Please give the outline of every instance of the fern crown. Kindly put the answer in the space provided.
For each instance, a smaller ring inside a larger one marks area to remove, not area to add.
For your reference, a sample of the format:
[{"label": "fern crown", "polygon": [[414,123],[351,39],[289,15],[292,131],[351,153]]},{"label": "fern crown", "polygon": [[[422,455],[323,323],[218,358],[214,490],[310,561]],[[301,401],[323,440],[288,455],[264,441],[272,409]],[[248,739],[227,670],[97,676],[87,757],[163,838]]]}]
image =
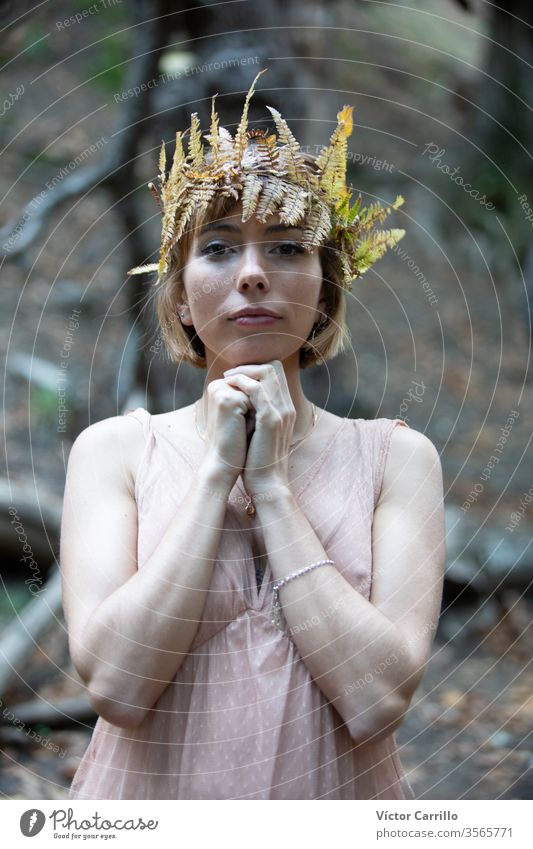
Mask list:
[{"label": "fern crown", "polygon": [[[342,271],[341,277],[344,288],[350,292],[353,281],[366,271],[405,235],[404,229],[380,230],[375,226],[405,202],[400,194],[390,206],[384,208],[378,202],[361,209],[361,194],[350,207],[353,190],[346,185],[347,140],[353,132],[352,106],[345,106],[337,113],[337,125],[327,145],[311,166],[282,115],[274,107],[269,107],[277,132],[248,129],[249,104],[257,81],[266,69],[257,74],[246,96],[242,115],[234,137],[219,122],[215,106],[216,94],[212,99],[210,132],[203,137],[209,142],[209,150],[205,150],[197,113],[192,114],[190,127],[185,133],[177,132],[173,158],[168,173],[164,141],[161,146],[159,158],[159,192],[151,182],[149,188],[162,210],[161,240],[159,262],[130,269],[129,275],[157,271],[157,283],[164,279],[170,265],[173,248],[185,232],[193,213],[206,211],[216,192],[242,201],[242,221],[246,222],[253,214],[262,223],[272,214],[278,213],[281,222],[289,226],[303,223],[302,245],[309,251],[329,240],[338,252]],[[187,154],[182,143],[187,132],[188,136]]]}]

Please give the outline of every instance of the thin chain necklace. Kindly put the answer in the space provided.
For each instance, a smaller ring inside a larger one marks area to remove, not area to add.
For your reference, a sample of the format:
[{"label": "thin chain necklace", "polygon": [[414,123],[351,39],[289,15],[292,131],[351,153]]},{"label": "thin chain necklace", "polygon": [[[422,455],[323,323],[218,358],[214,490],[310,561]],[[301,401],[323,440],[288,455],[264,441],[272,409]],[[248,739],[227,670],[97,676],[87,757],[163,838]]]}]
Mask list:
[{"label": "thin chain necklace", "polygon": [[[312,402],[312,423],[310,429],[303,437],[299,438],[296,442],[291,444],[288,456],[290,456],[297,446],[301,444],[312,432],[315,426],[317,418],[317,410],[316,405]],[[245,488],[240,486],[247,500],[245,506],[246,513],[252,517],[256,514],[256,509],[252,499],[244,489]],[[195,423],[196,429],[201,439],[205,442],[205,434],[201,432],[198,421],[198,406],[200,402],[199,398],[195,403]]]}]

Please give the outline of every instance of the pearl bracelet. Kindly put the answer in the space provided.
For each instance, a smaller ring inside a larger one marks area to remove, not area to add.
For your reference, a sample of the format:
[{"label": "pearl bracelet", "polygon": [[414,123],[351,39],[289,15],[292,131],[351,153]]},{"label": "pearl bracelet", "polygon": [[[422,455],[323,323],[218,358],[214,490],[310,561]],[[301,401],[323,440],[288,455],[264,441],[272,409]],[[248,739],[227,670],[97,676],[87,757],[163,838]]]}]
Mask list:
[{"label": "pearl bracelet", "polygon": [[281,617],[280,618],[281,608],[279,597],[279,589],[289,582],[321,565],[330,564],[334,564],[334,560],[327,559],[321,560],[292,573],[285,577],[275,582],[273,587],[272,624],[279,628]]}]

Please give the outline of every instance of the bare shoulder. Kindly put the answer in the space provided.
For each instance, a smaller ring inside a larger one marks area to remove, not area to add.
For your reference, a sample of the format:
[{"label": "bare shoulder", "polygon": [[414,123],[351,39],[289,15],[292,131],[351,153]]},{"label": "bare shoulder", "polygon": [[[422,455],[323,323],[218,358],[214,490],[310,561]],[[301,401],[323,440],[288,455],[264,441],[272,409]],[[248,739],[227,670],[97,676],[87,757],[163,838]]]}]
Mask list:
[{"label": "bare shoulder", "polygon": [[152,419],[156,422],[158,427],[167,428],[174,431],[179,435],[189,435],[195,431],[195,405],[192,404],[164,413],[153,415]]},{"label": "bare shoulder", "polygon": [[385,466],[380,501],[393,495],[401,497],[408,491],[412,493],[415,488],[418,492],[425,491],[429,488],[442,492],[442,470],[439,452],[431,440],[424,434],[413,428],[397,425],[393,430]]},{"label": "bare shoulder", "polygon": [[134,492],[136,471],[142,455],[145,439],[141,422],[133,416],[117,415],[93,423],[80,432],[72,445],[69,456],[69,467],[92,469],[96,475],[97,472],[119,474],[131,494]]}]

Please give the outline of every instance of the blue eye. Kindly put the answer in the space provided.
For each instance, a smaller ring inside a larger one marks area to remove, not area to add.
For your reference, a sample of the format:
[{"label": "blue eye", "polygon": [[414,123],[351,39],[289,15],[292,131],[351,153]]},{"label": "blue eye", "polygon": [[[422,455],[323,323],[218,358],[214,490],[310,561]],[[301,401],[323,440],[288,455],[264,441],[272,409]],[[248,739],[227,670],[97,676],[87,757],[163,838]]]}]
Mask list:
[{"label": "blue eye", "polygon": [[294,251],[294,253],[287,253],[281,252],[282,257],[283,256],[293,256],[297,254],[300,254],[304,252],[304,248],[298,243],[294,242],[284,242],[278,246],[280,250],[283,248],[288,248]]},{"label": "blue eye", "polygon": [[[226,254],[223,253],[224,250],[228,249],[228,246],[219,241],[214,241],[210,243],[205,247],[201,250],[201,254],[214,257],[222,257]],[[210,249],[214,247],[218,249],[211,251]]]},{"label": "blue eye", "polygon": [[[227,257],[227,251],[233,251],[232,247],[227,245],[220,241],[212,241],[200,251],[201,255],[217,259]],[[296,242],[284,242],[271,249],[273,253],[278,251],[280,256],[289,258],[305,252],[303,246]]]}]

